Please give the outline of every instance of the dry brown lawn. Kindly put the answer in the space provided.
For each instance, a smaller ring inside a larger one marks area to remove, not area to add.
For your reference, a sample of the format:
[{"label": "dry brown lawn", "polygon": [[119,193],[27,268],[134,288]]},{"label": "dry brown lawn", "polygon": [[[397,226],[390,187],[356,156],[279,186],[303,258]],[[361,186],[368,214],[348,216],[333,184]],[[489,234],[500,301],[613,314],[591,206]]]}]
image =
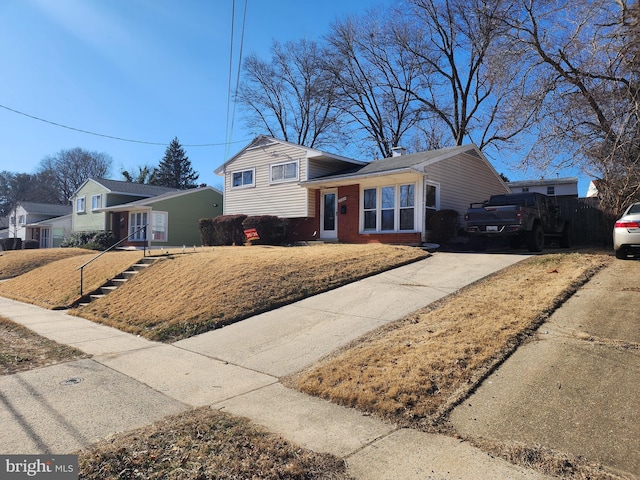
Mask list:
[{"label": "dry brown lawn", "polygon": [[289,380],[290,384],[307,393],[384,417],[409,427],[430,430],[436,425],[440,431],[446,414],[521,343],[553,310],[612,257],[605,255],[573,254],[537,255],[467,288],[437,304],[421,310],[386,328],[378,331],[346,350]]},{"label": "dry brown lawn", "polygon": [[5,318],[0,315],[0,375],[6,375],[80,358],[87,357],[84,353],[68,346],[62,345],[38,335],[32,331]]},{"label": "dry brown lawn", "polygon": [[[64,258],[67,249],[51,249],[58,251],[52,253],[63,258],[52,261],[38,268],[29,270],[25,273],[0,284],[0,295],[23,302],[30,303],[47,308],[62,308],[67,307],[80,298],[79,290],[80,286],[80,272],[76,269],[89,260],[97,256],[98,252],[79,249],[81,253],[69,258]],[[91,264],[85,268],[83,277],[84,289],[85,293],[96,289],[109,279],[124,271],[142,257],[143,253],[138,251],[118,251],[116,252],[107,252]],[[30,262],[29,254],[39,250],[24,251],[26,255],[25,261]]]},{"label": "dry brown lawn", "polygon": [[411,261],[426,257],[427,253],[417,248],[386,245],[341,245],[302,247],[218,247],[194,253],[164,257],[109,295],[86,306],[73,309],[71,313],[158,341],[174,341],[207,331],[321,292]]},{"label": "dry brown lawn", "polygon": [[347,479],[345,462],[327,454],[321,454],[300,448],[242,418],[234,417],[208,407],[204,407],[164,419],[148,427],[103,441],[79,453],[80,477],[89,480],[101,480],[109,478],[129,478],[185,480],[190,479],[301,479]]},{"label": "dry brown lawn", "polygon": [[54,261],[70,257],[81,255],[85,255],[89,252],[85,249],[75,248],[52,248],[48,249],[33,249],[9,251],[0,251],[0,279],[5,279],[15,277]]}]

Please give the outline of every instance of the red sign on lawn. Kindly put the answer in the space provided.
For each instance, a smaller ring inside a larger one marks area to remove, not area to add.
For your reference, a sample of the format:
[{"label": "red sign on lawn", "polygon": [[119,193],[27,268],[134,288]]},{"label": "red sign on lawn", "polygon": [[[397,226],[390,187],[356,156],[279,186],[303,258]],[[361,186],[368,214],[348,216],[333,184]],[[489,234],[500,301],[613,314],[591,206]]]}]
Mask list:
[{"label": "red sign on lawn", "polygon": [[246,237],[248,241],[255,240],[259,240],[260,238],[256,229],[254,228],[243,230]]}]

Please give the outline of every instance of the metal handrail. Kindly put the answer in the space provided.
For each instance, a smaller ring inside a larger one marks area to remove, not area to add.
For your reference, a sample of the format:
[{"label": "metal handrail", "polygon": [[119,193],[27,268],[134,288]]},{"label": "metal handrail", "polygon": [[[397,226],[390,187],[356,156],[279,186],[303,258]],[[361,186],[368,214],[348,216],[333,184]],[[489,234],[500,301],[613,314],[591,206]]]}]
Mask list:
[{"label": "metal handrail", "polygon": [[145,243],[143,246],[143,256],[146,257],[146,241],[147,243],[146,235],[146,231],[148,224],[146,224],[141,227],[105,250],[101,252],[96,256],[91,259],[76,269],[76,271],[80,269],[80,296],[84,295],[83,294],[83,271],[86,266],[94,261],[104,254],[113,249],[139,232],[144,230]]}]

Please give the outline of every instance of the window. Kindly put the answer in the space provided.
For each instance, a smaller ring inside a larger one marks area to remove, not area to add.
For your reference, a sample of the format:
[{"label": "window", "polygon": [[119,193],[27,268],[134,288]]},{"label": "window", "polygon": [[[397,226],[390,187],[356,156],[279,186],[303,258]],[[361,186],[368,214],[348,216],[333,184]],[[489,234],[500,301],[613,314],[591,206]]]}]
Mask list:
[{"label": "window", "polygon": [[159,242],[167,242],[167,236],[168,212],[152,212],[151,233],[151,240]]},{"label": "window", "polygon": [[382,187],[381,192],[381,230],[387,231],[396,229],[394,228],[395,220],[394,222],[395,204],[395,186],[388,186],[386,187]]},{"label": "window", "polygon": [[16,218],[15,216],[11,216],[10,219],[10,224],[12,225],[16,225]]},{"label": "window", "polygon": [[547,195],[555,195],[555,186],[548,186],[547,189]]},{"label": "window", "polygon": [[298,161],[293,161],[291,162],[271,165],[271,182],[273,183],[296,180],[298,179]]},{"label": "window", "polygon": [[377,193],[377,189],[373,188],[374,189],[365,189],[363,194],[364,202],[363,210],[364,214],[364,230],[376,230],[377,226],[376,215],[377,210],[376,205]]},{"label": "window", "polygon": [[431,230],[431,220],[433,216],[437,210],[438,206],[437,189],[436,185],[430,184],[425,184],[425,230]]},{"label": "window", "polygon": [[409,185],[400,185],[400,230],[413,230],[414,226],[415,212],[414,208],[415,204],[415,185],[409,183]]},{"label": "window", "polygon": [[25,215],[19,215],[18,218],[18,224],[20,225],[24,225],[25,223]]},{"label": "window", "polygon": [[82,197],[78,197],[76,200],[76,212],[79,213],[84,213],[85,211],[85,198],[84,196]]},{"label": "window", "polygon": [[147,239],[146,234],[146,229],[142,229],[143,226],[147,225],[147,220],[148,216],[147,212],[135,212],[130,214],[129,229],[129,235],[132,235],[129,240],[136,241],[144,241]]},{"label": "window", "polygon": [[394,185],[363,189],[363,201],[362,206],[363,216],[363,230],[384,232],[414,230],[415,226],[415,184],[407,184],[403,185]]},{"label": "window", "polygon": [[96,210],[102,208],[102,197],[99,193],[98,195],[93,195],[92,198],[92,210]]},{"label": "window", "polygon": [[241,171],[232,173],[232,188],[249,187],[254,185],[254,168],[249,170]]}]

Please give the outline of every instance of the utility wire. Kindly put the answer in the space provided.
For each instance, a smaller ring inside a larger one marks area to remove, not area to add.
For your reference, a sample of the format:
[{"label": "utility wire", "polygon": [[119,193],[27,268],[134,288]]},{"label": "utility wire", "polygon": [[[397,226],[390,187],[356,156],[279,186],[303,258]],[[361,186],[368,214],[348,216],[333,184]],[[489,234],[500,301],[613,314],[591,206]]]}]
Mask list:
[{"label": "utility wire", "polygon": [[[233,66],[233,52],[235,24],[235,0],[232,3],[231,27],[230,50],[228,79],[226,129],[225,137],[228,145],[234,143],[232,141],[236,109],[236,103],[235,99],[237,95],[241,69],[247,10],[248,0],[245,0],[240,38],[239,56],[234,90],[232,92]],[[233,101],[233,109],[230,108]],[[225,155],[228,156],[228,150]]]},{"label": "utility wire", "polygon": [[[229,120],[230,114],[231,92],[232,77],[233,63],[233,50],[234,36],[235,14],[235,0],[232,0],[231,25],[230,45],[229,66],[228,78],[227,101],[226,121],[225,136],[225,140],[229,140],[229,127],[230,129]],[[225,156],[228,156],[228,152],[229,151],[225,152]]]},{"label": "utility wire", "polygon": [[[11,112],[39,121],[52,125],[86,134],[107,138],[115,140],[142,144],[164,146],[170,145],[169,143],[163,142],[152,142],[125,138],[98,133],[85,130],[65,125],[22,112],[0,104],[0,107]],[[228,145],[230,143],[243,143],[249,140],[241,140],[243,141],[217,143],[197,144],[181,144],[185,147],[207,147]]]}]

